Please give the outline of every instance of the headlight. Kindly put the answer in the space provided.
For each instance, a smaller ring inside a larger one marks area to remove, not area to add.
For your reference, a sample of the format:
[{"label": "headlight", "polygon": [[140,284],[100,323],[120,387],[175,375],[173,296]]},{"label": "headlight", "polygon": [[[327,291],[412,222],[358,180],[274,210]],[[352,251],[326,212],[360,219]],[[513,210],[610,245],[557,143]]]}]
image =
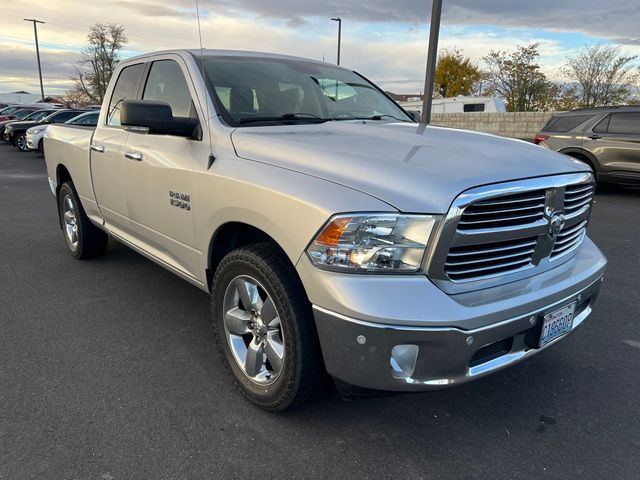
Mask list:
[{"label": "headlight", "polygon": [[9,125],[8,124],[5,128],[5,132],[8,133],[9,133],[14,129]]},{"label": "headlight", "polygon": [[317,266],[337,271],[402,273],[415,272],[420,269],[431,233],[439,217],[431,215],[375,214],[346,214],[332,217],[308,247],[307,252],[312,262]]},{"label": "headlight", "polygon": [[46,126],[42,127],[34,127],[29,129],[27,133],[33,134],[37,134],[45,130],[46,128]]}]

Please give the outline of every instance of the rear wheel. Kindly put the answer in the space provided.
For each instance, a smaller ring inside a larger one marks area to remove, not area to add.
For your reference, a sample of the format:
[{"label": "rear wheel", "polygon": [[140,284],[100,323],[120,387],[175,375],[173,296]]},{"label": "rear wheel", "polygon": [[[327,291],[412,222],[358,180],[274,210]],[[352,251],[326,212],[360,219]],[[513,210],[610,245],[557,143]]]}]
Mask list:
[{"label": "rear wheel", "polygon": [[15,140],[15,144],[16,148],[22,152],[26,152],[30,150],[27,144],[26,135],[23,134],[18,136]]},{"label": "rear wheel", "polygon": [[246,397],[262,408],[269,411],[281,411],[292,405],[303,403],[314,389],[320,385],[322,377],[321,360],[311,309],[302,286],[293,267],[283,253],[275,246],[267,243],[240,248],[231,252],[222,260],[215,273],[212,297],[212,313],[219,352],[235,384]]},{"label": "rear wheel", "polygon": [[84,210],[80,202],[72,182],[69,181],[64,183],[60,188],[58,195],[58,203],[61,226],[63,230],[65,240],[70,252],[75,258],[82,259],[99,256],[105,253],[108,241],[108,235],[91,223]]}]

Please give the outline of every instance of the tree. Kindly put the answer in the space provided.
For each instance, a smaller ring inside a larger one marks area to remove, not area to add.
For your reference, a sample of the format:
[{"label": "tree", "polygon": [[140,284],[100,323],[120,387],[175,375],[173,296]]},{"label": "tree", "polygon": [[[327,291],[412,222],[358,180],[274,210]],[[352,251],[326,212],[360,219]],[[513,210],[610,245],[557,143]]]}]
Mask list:
[{"label": "tree", "polygon": [[441,97],[453,97],[459,95],[468,95],[472,94],[474,85],[481,79],[481,74],[478,68],[471,62],[470,58],[464,56],[460,50],[454,48],[449,50],[444,50],[438,58],[435,74],[435,91],[440,93]]},{"label": "tree", "polygon": [[625,103],[630,100],[632,86],[637,83],[640,77],[640,68],[636,69],[629,64],[638,57],[624,55],[618,46],[599,44],[590,47],[584,47],[576,56],[567,58],[566,64],[563,73],[571,80],[577,83],[580,87],[577,97],[582,107],[593,107]]},{"label": "tree", "polygon": [[75,85],[74,87],[66,91],[65,92],[62,97],[63,102],[67,108],[82,108],[94,103],[91,98],[88,97],[84,90],[79,87],[80,86]]},{"label": "tree", "polygon": [[486,75],[489,88],[489,92],[498,94],[504,97],[508,111],[540,111],[548,107],[551,84],[536,62],[539,55],[538,49],[539,43],[527,45],[519,45],[514,52],[510,53],[503,51],[492,51],[483,59],[487,65]]},{"label": "tree", "polygon": [[76,83],[76,87],[80,90],[95,103],[101,104],[111,77],[120,59],[120,52],[128,41],[123,26],[113,23],[98,23],[91,26],[87,38],[88,44],[82,51],[82,60],[77,64],[74,79]]}]

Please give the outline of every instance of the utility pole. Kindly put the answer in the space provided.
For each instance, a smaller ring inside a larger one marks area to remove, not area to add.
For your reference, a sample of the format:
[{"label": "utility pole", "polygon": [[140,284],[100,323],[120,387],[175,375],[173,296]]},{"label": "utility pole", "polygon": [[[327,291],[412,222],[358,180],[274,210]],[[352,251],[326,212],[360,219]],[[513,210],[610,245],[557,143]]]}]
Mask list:
[{"label": "utility pole", "polygon": [[331,18],[331,20],[334,21],[338,22],[338,41],[337,60],[337,65],[340,65],[341,61],[341,34],[342,20],[340,17]]},{"label": "utility pole", "polygon": [[39,50],[38,36],[37,29],[37,23],[44,24],[45,22],[35,19],[24,19],[24,21],[28,21],[33,23],[34,32],[37,58],[39,77],[41,96],[41,100],[43,103],[45,99],[43,86],[41,66]]},{"label": "utility pole", "polygon": [[421,121],[426,124],[430,123],[433,93],[437,55],[440,24],[442,5],[442,0],[432,0],[432,8],[429,40],[427,65],[426,69],[424,93]]}]

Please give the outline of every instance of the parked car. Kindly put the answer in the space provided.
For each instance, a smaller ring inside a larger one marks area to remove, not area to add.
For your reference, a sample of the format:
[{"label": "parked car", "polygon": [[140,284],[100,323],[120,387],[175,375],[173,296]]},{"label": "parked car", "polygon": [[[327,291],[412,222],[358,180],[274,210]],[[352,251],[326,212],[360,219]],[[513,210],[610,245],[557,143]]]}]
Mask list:
[{"label": "parked car", "polygon": [[79,115],[84,111],[76,110],[57,110],[49,115],[37,121],[31,121],[27,120],[18,122],[13,122],[7,125],[4,130],[4,138],[5,142],[12,144],[21,151],[25,152],[30,150],[27,144],[26,133],[28,129],[37,126],[59,123],[63,123],[70,119]]},{"label": "parked car", "polygon": [[0,123],[8,120],[20,120],[30,113],[39,110],[43,107],[27,106],[17,106],[13,107],[8,107],[10,111],[0,116]]},{"label": "parked car", "polygon": [[[42,147],[42,142],[44,135],[44,133],[48,125],[39,125],[31,127],[26,131],[26,140],[28,149],[43,152]],[[89,127],[95,127],[97,123],[99,112],[95,111],[81,113],[81,114],[63,123],[73,125],[77,125]]]},{"label": "parked car", "polygon": [[12,123],[23,120],[23,119],[40,109],[30,108],[22,108],[13,112],[8,115],[4,116],[5,120],[0,121],[0,138],[4,140],[4,135],[6,126]]},{"label": "parked car", "polygon": [[535,137],[534,142],[547,148],[576,158],[588,164],[594,171],[598,181],[625,184],[640,184],[640,106],[631,106],[627,107],[608,107],[576,110],[571,112],[554,114],[544,127]]},{"label": "parked car", "polygon": [[44,146],[50,188],[57,201],[61,229],[70,254],[80,260],[104,254],[110,235],[211,295],[212,319],[220,357],[241,393],[261,407],[276,412],[309,397],[325,367],[344,393],[352,386],[377,390],[418,391],[453,386],[487,375],[545,350],[581,325],[592,312],[607,260],[586,234],[593,193],[593,175],[586,164],[527,143],[477,133],[421,125],[377,87],[356,72],[321,62],[279,55],[231,51],[176,50],[140,56],[122,61],[112,76],[95,130],[52,124],[45,132]]}]

